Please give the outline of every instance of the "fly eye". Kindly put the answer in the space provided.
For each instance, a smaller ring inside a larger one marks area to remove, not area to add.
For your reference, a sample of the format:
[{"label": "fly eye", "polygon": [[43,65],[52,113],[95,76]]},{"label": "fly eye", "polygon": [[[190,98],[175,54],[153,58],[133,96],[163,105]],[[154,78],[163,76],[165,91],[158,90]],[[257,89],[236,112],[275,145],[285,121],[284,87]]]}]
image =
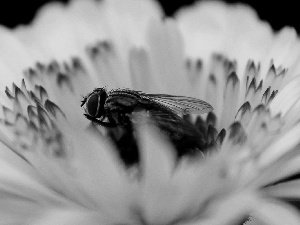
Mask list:
[{"label": "fly eye", "polygon": [[98,94],[95,94],[91,95],[88,99],[86,104],[87,110],[89,115],[95,117],[97,116],[99,100],[100,96]]}]

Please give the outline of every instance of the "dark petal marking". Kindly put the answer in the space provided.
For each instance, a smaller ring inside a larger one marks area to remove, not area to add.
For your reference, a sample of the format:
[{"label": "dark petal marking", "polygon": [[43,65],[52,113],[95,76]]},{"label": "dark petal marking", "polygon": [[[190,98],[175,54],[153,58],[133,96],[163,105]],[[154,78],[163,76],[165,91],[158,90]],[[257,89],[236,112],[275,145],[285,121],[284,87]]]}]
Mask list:
[{"label": "dark petal marking", "polygon": [[207,131],[207,138],[206,136],[207,143],[210,143],[215,141],[218,135],[218,133],[216,129],[211,125],[209,125]]},{"label": "dark petal marking", "polygon": [[10,99],[14,99],[14,96],[11,92],[7,86],[5,89],[5,92],[8,98]]},{"label": "dark petal marking", "polygon": [[209,125],[216,126],[217,119],[216,115],[212,112],[209,112],[206,119],[206,124]]},{"label": "dark petal marking", "polygon": [[271,78],[271,80],[275,78],[276,76],[276,69],[274,65],[273,63],[270,67],[266,77],[268,78],[266,79]]},{"label": "dark petal marking", "polygon": [[98,56],[100,51],[99,50],[96,46],[94,46],[87,49],[87,50],[90,56],[90,57],[95,58]]},{"label": "dark petal marking", "polygon": [[49,97],[47,92],[45,88],[41,86],[36,86],[38,91],[37,93],[39,93],[39,95],[41,102],[45,102]]},{"label": "dark petal marking", "polygon": [[199,116],[198,116],[195,123],[196,128],[201,132],[199,133],[205,134],[206,137],[207,131],[207,126],[203,119]]},{"label": "dark petal marking", "polygon": [[111,43],[109,41],[103,40],[105,41],[101,41],[92,46],[87,48],[87,51],[89,55],[92,59],[98,57],[100,55],[104,55],[108,53],[113,51],[113,47]]},{"label": "dark petal marking", "polygon": [[34,92],[30,91],[29,93],[30,99],[34,102],[40,102],[40,100],[36,95]]},{"label": "dark petal marking", "polygon": [[247,137],[246,133],[242,125],[238,122],[234,122],[229,128],[229,139],[232,140],[233,144],[242,144],[246,142]]},{"label": "dark petal marking", "polygon": [[222,129],[218,135],[216,141],[220,146],[222,144],[224,139],[226,135],[226,130],[224,129]]},{"label": "dark petal marking", "polygon": [[217,82],[216,78],[214,74],[210,74],[209,79],[209,80],[212,84],[216,86]]},{"label": "dark petal marking", "polygon": [[21,89],[17,87],[15,87],[15,100],[18,102],[26,101],[28,104],[30,103],[28,98],[27,97]]},{"label": "dark petal marking", "polygon": [[30,129],[35,132],[38,132],[38,128],[36,124],[32,121],[30,120],[28,124],[29,129]]},{"label": "dark petal marking", "polygon": [[60,158],[66,157],[67,153],[65,149],[65,143],[63,134],[58,130],[55,128],[53,128],[50,132],[46,132],[42,134],[43,138],[44,141],[47,146],[47,154],[53,157]]},{"label": "dark petal marking", "polygon": [[267,103],[269,99],[271,88],[271,86],[269,86],[265,91],[262,97],[261,103],[262,102],[263,104],[267,104]]},{"label": "dark petal marking", "polygon": [[244,103],[240,108],[237,113],[235,118],[238,118],[236,117],[240,114],[238,113],[241,113],[241,118],[246,112],[250,112],[251,110],[251,105],[248,101]]},{"label": "dark petal marking", "polygon": [[4,106],[2,106],[3,113],[5,122],[9,123],[11,123],[9,124],[14,123],[15,117],[15,113],[10,109]]},{"label": "dark petal marking", "polygon": [[15,125],[18,130],[26,131],[28,126],[28,122],[26,118],[22,115],[21,114],[17,114],[14,125]]},{"label": "dark petal marking", "polygon": [[191,69],[192,65],[192,60],[191,59],[187,59],[186,62],[186,67],[189,71]]},{"label": "dark petal marking", "polygon": [[278,92],[278,90],[274,90],[276,91],[273,91],[269,99],[268,100],[267,104],[271,104],[270,103],[275,97]]},{"label": "dark petal marking", "polygon": [[23,72],[25,77],[27,77],[31,82],[37,75],[37,71],[32,68],[28,68],[30,69],[26,70]]},{"label": "dark petal marking", "polygon": [[201,60],[199,59],[197,59],[196,62],[196,69],[198,72],[202,70],[203,66],[203,64]]},{"label": "dark petal marking", "polygon": [[263,80],[261,80],[256,90],[256,92],[257,92],[262,89],[263,84]]},{"label": "dark petal marking", "polygon": [[48,99],[47,99],[44,104],[45,109],[56,118],[59,114],[63,116],[64,117],[66,117],[62,110],[54,103]]},{"label": "dark petal marking", "polygon": [[71,61],[72,67],[73,68],[78,71],[82,71],[84,75],[85,73],[85,69],[83,64],[79,57],[73,57]]},{"label": "dark petal marking", "polygon": [[232,72],[227,78],[226,85],[228,85],[231,81],[233,85],[233,89],[237,84],[238,82],[239,84],[239,79],[236,73],[234,72]]},{"label": "dark petal marking", "polygon": [[39,122],[40,128],[45,131],[45,130],[49,130],[52,126],[51,120],[48,115],[46,111],[45,111],[41,105],[37,105],[37,109]]},{"label": "dark petal marking", "polygon": [[41,72],[45,72],[46,67],[43,63],[39,62],[36,63],[36,68]]},{"label": "dark petal marking", "polygon": [[70,91],[73,92],[73,87],[70,79],[66,74],[59,72],[57,75],[57,80],[56,80],[58,85],[60,86],[58,87],[62,87],[65,84],[68,88],[69,86]]},{"label": "dark petal marking", "polygon": [[265,105],[261,104],[256,107],[255,108],[253,111],[253,113],[258,112],[256,113],[261,114],[263,112],[269,112],[269,111],[266,107]]},{"label": "dark petal marking", "polygon": [[49,75],[58,73],[60,71],[60,67],[58,62],[55,60],[54,60],[50,62],[47,68],[47,72]]},{"label": "dark petal marking", "polygon": [[251,80],[257,76],[258,74],[259,68],[260,70],[260,66],[259,64],[256,68],[254,61],[251,60],[250,62],[249,60],[246,68],[246,75],[249,76],[249,80]]},{"label": "dark petal marking", "polygon": [[99,41],[98,47],[99,45],[99,48],[103,49],[108,52],[108,51],[112,51],[112,46],[113,48],[112,43],[108,42],[110,41],[105,40],[100,42]]},{"label": "dark petal marking", "polygon": [[268,129],[268,126],[266,122],[262,122],[260,126],[261,129],[265,130],[266,133]]},{"label": "dark petal marking", "polygon": [[220,124],[222,128],[227,128],[234,119],[238,108],[238,100],[234,98],[239,95],[240,91],[240,82],[235,72],[232,72],[227,78],[224,91],[223,94],[223,107],[222,114],[220,120],[221,124]]},{"label": "dark petal marking", "polygon": [[228,60],[226,64],[226,69],[228,72],[228,74],[232,74],[231,73],[236,71],[237,66],[237,62],[235,61],[230,61]]},{"label": "dark petal marking", "polygon": [[247,92],[247,96],[248,94],[252,88],[253,91],[256,91],[256,78],[253,78],[249,86]]},{"label": "dark petal marking", "polygon": [[47,91],[41,86],[39,85],[35,85],[34,90],[35,88],[34,92],[31,91],[29,92],[31,100],[35,102],[38,102],[42,104],[49,98]]},{"label": "dark petal marking", "polygon": [[34,121],[38,118],[37,113],[37,108],[35,106],[31,105],[29,105],[27,109],[27,113],[29,120]]},{"label": "dark petal marking", "polygon": [[71,70],[69,64],[67,62],[63,62],[62,65],[66,74],[70,74]]},{"label": "dark petal marking", "polygon": [[23,95],[24,95],[24,94],[19,87],[18,87],[14,84],[13,83],[14,94],[16,99],[19,97],[17,96]]},{"label": "dark petal marking", "polygon": [[30,99],[28,98],[29,96],[26,86],[25,81],[26,80],[22,79],[21,87],[21,91],[26,95],[26,98]]}]

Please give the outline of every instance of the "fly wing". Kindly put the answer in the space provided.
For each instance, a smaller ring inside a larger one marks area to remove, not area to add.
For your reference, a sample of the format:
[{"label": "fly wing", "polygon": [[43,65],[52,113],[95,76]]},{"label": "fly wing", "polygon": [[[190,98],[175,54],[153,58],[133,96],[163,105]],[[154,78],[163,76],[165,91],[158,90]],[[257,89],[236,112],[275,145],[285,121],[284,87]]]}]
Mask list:
[{"label": "fly wing", "polygon": [[[127,89],[115,89],[110,91],[107,99],[107,103],[116,104],[119,106],[130,107],[130,106],[135,107],[138,105],[142,108],[148,109],[152,107],[158,109],[160,105],[177,114],[183,115],[188,114],[197,114],[206,113],[212,111],[213,107],[208,103],[199,99],[183,96],[177,96],[165,94],[148,94],[138,91]],[[148,100],[155,104],[149,104]]]},{"label": "fly wing", "polygon": [[177,114],[185,115],[186,114],[198,114],[205,113],[209,112],[213,110],[213,107],[208,103],[204,101],[195,98],[182,96],[176,96],[164,94],[147,94],[147,98],[148,97],[153,101],[168,108]]},{"label": "fly wing", "polygon": [[170,111],[163,108],[159,108],[161,109],[151,109],[135,111],[135,112],[129,115],[129,118],[130,116],[132,122],[137,124],[141,122],[146,119],[147,119],[148,123],[152,124],[158,127],[162,130],[167,133],[170,138],[174,140],[181,140],[179,139],[185,136],[187,136],[193,137],[194,136],[199,136],[199,132],[195,127],[175,113],[170,113]]}]

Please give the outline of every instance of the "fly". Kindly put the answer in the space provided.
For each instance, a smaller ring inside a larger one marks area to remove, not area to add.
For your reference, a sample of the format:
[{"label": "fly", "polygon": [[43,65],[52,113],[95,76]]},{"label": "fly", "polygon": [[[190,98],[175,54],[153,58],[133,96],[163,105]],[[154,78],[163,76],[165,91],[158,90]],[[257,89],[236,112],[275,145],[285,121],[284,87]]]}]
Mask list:
[{"label": "fly", "polygon": [[184,155],[188,150],[197,148],[201,151],[205,144],[203,134],[190,123],[185,120],[181,117],[182,115],[207,113],[213,110],[213,107],[208,103],[202,100],[190,97],[170,95],[166,94],[147,94],[142,92],[129,89],[115,89],[108,91],[104,88],[96,88],[90,93],[86,95],[82,101],[81,106],[85,106],[85,116],[94,123],[102,126],[111,128],[118,127],[123,129],[128,132],[132,133],[134,123],[133,118],[134,118],[133,114],[137,114],[140,112],[147,112],[157,125],[170,139],[176,147],[179,156]]}]

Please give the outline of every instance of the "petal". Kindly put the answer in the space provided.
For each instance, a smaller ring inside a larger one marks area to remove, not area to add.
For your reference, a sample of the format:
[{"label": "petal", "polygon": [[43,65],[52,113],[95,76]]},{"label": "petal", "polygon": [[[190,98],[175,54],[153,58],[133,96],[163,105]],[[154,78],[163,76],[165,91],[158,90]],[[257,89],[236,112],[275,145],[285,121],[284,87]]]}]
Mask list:
[{"label": "petal", "polygon": [[130,50],[129,57],[130,68],[132,79],[132,88],[135,90],[142,90],[147,93],[159,93],[160,89],[159,86],[160,86],[159,82],[155,78],[152,73],[151,68],[149,54],[146,50],[142,49],[134,49],[136,48]]},{"label": "petal", "polygon": [[177,193],[175,187],[170,187],[170,180],[174,167],[174,151],[170,145],[163,139],[163,135],[152,127],[150,127],[145,124],[139,128],[141,152],[142,178],[140,185],[141,185],[141,200],[142,214],[146,221],[153,223],[159,222],[168,222],[173,219],[173,215],[169,215],[170,211],[170,207],[174,207],[170,202]]},{"label": "petal", "polygon": [[[148,0],[113,0],[111,1],[106,1],[105,3],[108,10],[107,16],[108,20],[109,31],[112,32],[112,37],[115,42],[123,45],[124,46],[129,43],[135,46],[145,45],[145,33],[146,35],[148,25],[150,21],[160,19],[162,16],[162,9],[156,1]],[[123,54],[126,53],[127,55],[128,50],[119,53]]]},{"label": "petal", "polygon": [[276,34],[275,39],[266,58],[273,58],[275,64],[278,65],[283,65],[288,68],[289,68],[289,72],[292,76],[297,74],[296,73],[300,70],[296,71],[295,70],[295,66],[298,65],[298,61],[300,56],[299,53],[300,45],[299,41],[297,37],[297,33],[295,29],[290,27],[285,27]]},{"label": "petal", "polygon": [[186,82],[186,74],[184,68],[184,61],[183,42],[179,31],[174,21],[168,20],[164,23],[154,21],[150,24],[148,32],[149,52],[152,68],[153,76],[158,79],[159,83],[160,92],[162,92],[180,95],[186,95],[189,93],[188,86]]},{"label": "petal", "polygon": [[50,208],[48,209],[43,211],[33,219],[31,220],[30,224],[35,225],[50,225],[54,224],[73,225],[77,225],[84,224],[88,225],[103,224],[113,224],[113,222],[108,219],[109,218],[105,216],[93,211],[88,211],[83,209],[77,208]]},{"label": "petal", "polygon": [[256,187],[264,187],[267,185],[276,183],[281,180],[286,179],[299,173],[300,169],[300,160],[299,151],[298,147],[295,147],[287,153],[282,156],[276,161],[266,167],[262,170],[260,172],[253,181],[252,180],[250,185],[248,186],[252,185]]},{"label": "petal", "polygon": [[293,78],[284,86],[282,90],[280,90],[276,97],[273,100],[270,105],[270,110],[271,108],[272,115],[276,115],[280,113],[283,117],[299,99],[300,95],[299,87],[300,83],[300,76],[298,76]]},{"label": "petal", "polygon": [[26,50],[26,47],[14,36],[12,31],[1,26],[0,27],[0,47],[1,51],[0,56],[0,70],[1,74],[0,79],[1,83],[0,90],[1,96],[4,92],[6,86],[11,86],[11,83],[16,82],[20,82],[22,78],[22,72],[26,67],[34,62]]},{"label": "petal", "polygon": [[261,155],[259,160],[259,164],[265,167],[279,158],[283,155],[286,154],[299,144],[300,126],[299,124],[293,128],[285,133],[271,144],[271,145],[267,147]]},{"label": "petal", "polygon": [[238,105],[238,101],[235,98],[235,96],[238,96],[240,89],[240,83],[238,78],[236,74],[232,72],[232,74],[228,76],[224,93],[224,102],[222,115],[221,122],[221,126],[219,127],[226,128],[234,121],[234,120],[237,110]]},{"label": "petal", "polygon": [[267,24],[259,21],[257,14],[248,6],[240,4],[231,5],[220,2],[215,2],[205,1],[197,3],[191,7],[181,9],[177,14],[177,19],[186,44],[186,51],[187,55],[194,57],[207,59],[211,53],[222,53],[231,58],[239,59],[239,67],[236,74],[242,74],[249,58],[256,60],[261,60],[269,50],[272,39],[272,32],[271,27]]},{"label": "petal", "polygon": [[22,196],[31,199],[35,199],[39,202],[43,204],[49,204],[52,202],[62,202],[67,201],[57,195],[59,194],[54,192],[45,186],[45,180],[37,172],[33,167],[1,144],[1,170],[0,174],[1,184],[1,191],[6,192],[12,195]]},{"label": "petal", "polygon": [[267,224],[274,225],[281,225],[283,224],[296,225],[300,223],[300,216],[298,211],[294,208],[282,202],[275,201],[269,200],[262,200],[256,205],[255,210],[255,211],[251,213],[251,216],[260,220]]},{"label": "petal", "polygon": [[199,219],[192,220],[189,222],[182,224],[191,225],[214,225],[225,224],[223,225],[239,224],[249,213],[254,208],[258,200],[258,196],[254,193],[248,192],[244,191],[246,192],[241,192],[225,198],[215,202],[215,204],[212,204]]},{"label": "petal", "polygon": [[228,177],[227,169],[222,160],[222,157],[205,160],[197,158],[194,161],[184,160],[175,167],[172,151],[168,143],[162,139],[163,135],[158,131],[152,128],[144,125],[140,131],[142,147],[142,181],[141,179],[142,214],[145,218],[147,222],[160,223],[170,223],[188,217],[192,217],[198,214],[202,209],[206,207],[206,203],[223,193],[227,193],[235,182]]},{"label": "petal", "polygon": [[300,181],[298,178],[297,180],[293,180],[277,184],[278,185],[273,185],[266,188],[266,193],[270,195],[278,198],[293,199],[300,199]]},{"label": "petal", "polygon": [[17,156],[12,152],[1,144],[1,154],[0,163],[1,167],[0,174],[0,194],[1,202],[0,207],[1,223],[5,224],[12,223],[21,223],[35,217],[41,213],[41,210],[47,207],[57,205],[66,205],[70,206],[74,204],[60,194],[54,191],[47,186],[43,177],[29,164]]},{"label": "petal", "polygon": [[75,148],[75,150],[72,161],[72,166],[73,172],[72,176],[75,182],[79,184],[80,190],[86,194],[91,202],[93,202],[95,207],[100,209],[113,218],[118,221],[131,221],[133,215],[131,209],[136,205],[136,182],[130,180],[128,175],[124,167],[116,155],[116,150],[111,147],[110,144],[95,132],[84,132],[79,130],[69,129],[68,134],[69,139],[72,140],[72,144]]}]

